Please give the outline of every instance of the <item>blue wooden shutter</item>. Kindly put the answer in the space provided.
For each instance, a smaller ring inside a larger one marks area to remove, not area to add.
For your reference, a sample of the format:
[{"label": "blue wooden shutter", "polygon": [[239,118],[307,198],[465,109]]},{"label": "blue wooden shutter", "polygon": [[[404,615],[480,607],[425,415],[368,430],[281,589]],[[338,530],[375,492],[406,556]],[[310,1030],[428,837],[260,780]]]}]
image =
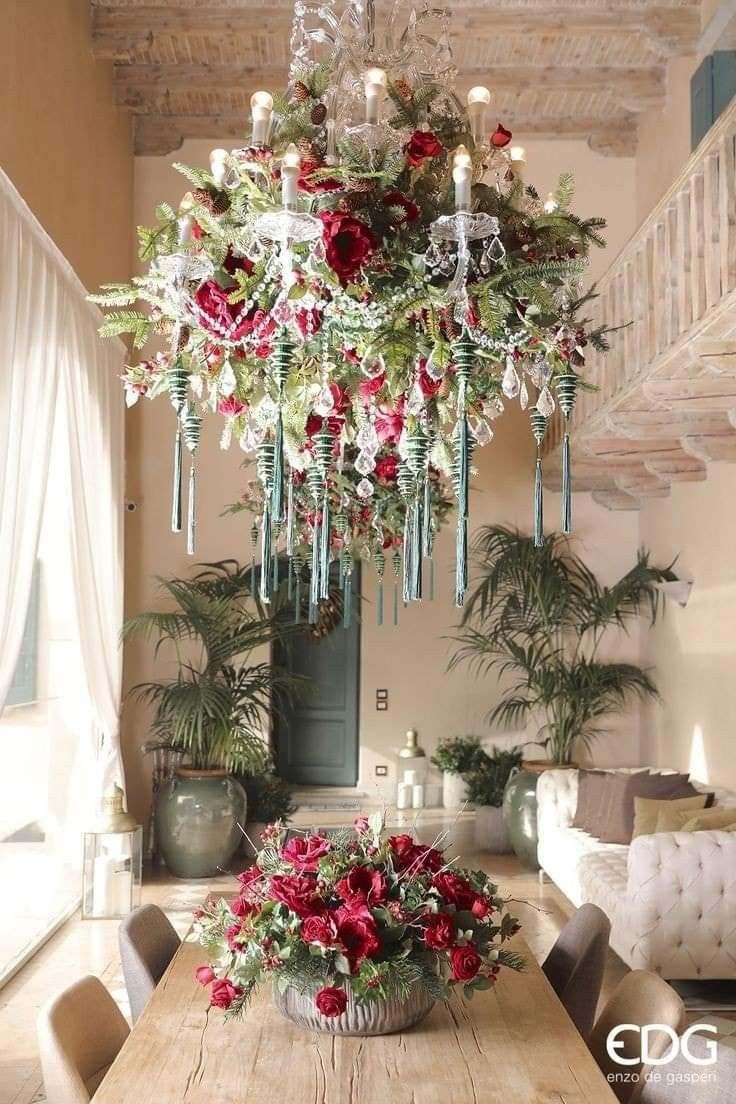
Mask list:
[{"label": "blue wooden shutter", "polygon": [[28,704],[37,701],[38,646],[40,575],[40,563],[36,562],[34,570],[22,642],[18,659],[6,701],[6,706]]}]

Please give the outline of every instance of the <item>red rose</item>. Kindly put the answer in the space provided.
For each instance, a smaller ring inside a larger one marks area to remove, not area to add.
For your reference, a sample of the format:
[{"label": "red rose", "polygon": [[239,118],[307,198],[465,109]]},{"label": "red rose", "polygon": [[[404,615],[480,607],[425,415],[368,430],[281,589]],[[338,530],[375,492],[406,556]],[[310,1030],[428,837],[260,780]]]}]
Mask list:
[{"label": "red rose", "polygon": [[375,475],[379,482],[385,485],[396,482],[397,478],[399,465],[397,457],[393,454],[381,458],[377,460],[375,468]]},{"label": "red rose", "polygon": [[478,896],[468,881],[456,874],[448,872],[436,874],[433,880],[433,885],[447,903],[453,904],[459,910],[471,910]]},{"label": "red rose", "polygon": [[361,401],[364,406],[370,406],[372,398],[379,393],[385,382],[386,376],[383,372],[372,378],[361,378],[359,385],[359,396]]},{"label": "red rose", "polygon": [[221,979],[213,981],[211,989],[210,1000],[211,1006],[223,1009],[229,1008],[235,998],[241,995],[242,991],[240,988],[234,985],[227,979]]},{"label": "red rose", "polygon": [[315,334],[319,331],[322,321],[322,317],[320,311],[315,308],[308,309],[302,308],[295,312],[295,322],[302,336],[306,338]]},{"label": "red rose", "polygon": [[264,874],[256,864],[249,868],[238,875],[237,879],[241,887],[240,893],[243,898],[251,901],[257,898],[256,890],[263,887]]},{"label": "red rose", "polygon": [[341,211],[326,211],[319,214],[323,224],[323,239],[325,247],[327,263],[338,276],[342,284],[349,283],[374,251],[377,245],[376,239],[369,227],[358,218]]},{"label": "red rose", "polygon": [[375,427],[380,442],[397,444],[404,425],[404,415],[405,401],[402,395],[397,401],[395,407],[380,403],[375,421]]},{"label": "red rose", "polygon": [[231,951],[235,951],[242,950],[242,945],[238,940],[242,930],[241,925],[237,923],[229,926],[226,930],[225,934],[228,947]]},{"label": "red rose", "polygon": [[477,974],[481,964],[481,957],[473,946],[469,945],[453,948],[449,954],[453,977],[456,981],[468,981],[473,979]]},{"label": "red rose", "polygon": [[490,140],[493,147],[499,149],[503,148],[508,145],[512,138],[512,132],[503,127],[499,122],[496,129],[490,136]]},{"label": "red rose", "polygon": [[301,931],[302,939],[307,943],[314,943],[326,947],[334,945],[337,939],[337,927],[333,918],[329,915],[312,915],[303,920]]},{"label": "red rose", "polygon": [[483,897],[479,895],[473,903],[471,910],[474,916],[478,919],[484,919],[491,913],[492,908],[488,901]]},{"label": "red rose", "polygon": [[288,862],[299,872],[316,870],[319,859],[326,855],[332,847],[330,840],[322,836],[315,835],[305,837],[297,836],[292,838],[281,851],[281,857]]},{"label": "red rose", "polygon": [[195,972],[195,977],[198,983],[203,986],[209,985],[215,980],[216,976],[213,970],[208,966],[199,966]]},{"label": "red rose", "polygon": [[414,846],[414,841],[411,835],[405,834],[390,837],[388,841],[389,846],[394,855],[401,859],[409,853]]},{"label": "red rose", "polygon": [[415,131],[406,147],[407,163],[409,167],[416,168],[427,158],[434,158],[444,153],[444,147],[437,137],[430,131]]},{"label": "red rose", "polygon": [[436,395],[442,385],[442,379],[434,379],[426,370],[426,361],[420,363],[420,368],[418,376],[418,381],[420,389],[425,398],[429,398]]},{"label": "red rose", "polygon": [[416,844],[410,854],[407,868],[415,875],[422,873],[439,871],[444,864],[444,860],[441,852],[434,848],[424,845]]},{"label": "red rose", "polygon": [[[194,298],[199,308],[198,315],[200,326],[216,337],[223,337],[220,327],[229,331],[236,318],[240,316],[243,307],[242,303],[228,303],[228,295],[237,289],[237,284],[223,288],[215,280],[206,280],[195,293]],[[257,323],[260,312],[256,310],[246,314],[228,336],[230,340],[237,341],[251,333]]]},{"label": "red rose", "polygon": [[242,402],[232,395],[225,397],[221,397],[218,402],[218,413],[227,417],[235,417],[242,413],[246,408],[246,404]]},{"label": "red rose", "polygon": [[351,972],[355,973],[365,958],[375,956],[380,949],[380,942],[378,938],[375,922],[369,909],[364,905],[349,904],[337,910],[335,914],[339,941],[350,964]]},{"label": "red rose", "polygon": [[228,252],[222,266],[225,271],[230,275],[234,277],[237,271],[242,271],[249,275],[253,272],[254,264],[250,258],[242,256],[235,256],[232,251],[232,248],[228,248]]},{"label": "red rose", "polygon": [[431,915],[427,921],[424,934],[424,939],[427,946],[433,950],[440,951],[448,950],[453,945],[455,934],[454,924],[451,917],[446,913],[441,912]]},{"label": "red rose", "polygon": [[381,873],[364,866],[354,866],[349,873],[336,884],[336,891],[345,901],[359,901],[369,903],[373,905],[384,902],[386,895],[386,882]]},{"label": "red rose", "polygon": [[325,987],[318,992],[315,999],[315,1003],[318,1010],[324,1017],[336,1017],[344,1013],[347,1005],[347,994],[344,989],[337,987]]},{"label": "red rose", "polygon": [[322,911],[323,903],[317,894],[314,879],[302,876],[273,875],[270,882],[270,894],[271,898],[286,905],[292,911],[302,919]]},{"label": "red rose", "polygon": [[419,218],[420,212],[420,208],[400,191],[392,191],[384,194],[383,199],[383,204],[388,207],[403,209],[403,214],[400,216],[393,216],[392,220],[395,225],[402,225],[408,222],[414,222]]},{"label": "red rose", "polygon": [[242,918],[253,912],[255,907],[253,903],[247,900],[245,896],[241,893],[238,897],[234,898],[230,905],[230,909],[234,916],[238,918]]}]

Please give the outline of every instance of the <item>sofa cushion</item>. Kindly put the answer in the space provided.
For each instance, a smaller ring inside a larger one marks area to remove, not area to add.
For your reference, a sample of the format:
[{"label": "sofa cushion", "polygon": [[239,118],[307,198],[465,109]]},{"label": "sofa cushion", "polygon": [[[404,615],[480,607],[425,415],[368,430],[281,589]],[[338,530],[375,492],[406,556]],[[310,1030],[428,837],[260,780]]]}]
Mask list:
[{"label": "sofa cushion", "polygon": [[578,796],[576,810],[571,826],[590,833],[594,816],[597,814],[606,774],[603,770],[595,770],[579,769],[578,774]]},{"label": "sofa cushion", "polygon": [[666,811],[660,813],[657,823],[656,832],[675,831],[691,832],[709,830],[736,830],[736,809],[732,808],[716,807],[689,814],[683,810],[676,814],[674,810],[671,814]]},{"label": "sofa cushion", "polygon": [[676,811],[681,811],[689,814],[688,818],[696,815],[696,811],[705,809],[707,798],[706,794],[699,793],[689,797],[656,799],[638,797],[634,797],[634,823],[632,835],[632,839],[642,835],[651,834],[658,830],[670,830],[657,828],[658,819],[660,815],[664,817]]},{"label": "sofa cushion", "polygon": [[569,900],[577,907],[591,898],[586,897],[583,881],[583,872],[589,856],[597,852],[618,853],[624,865],[628,848],[624,846],[603,844],[597,839],[581,830],[567,827],[551,830],[539,836],[538,856],[541,867]]},{"label": "sofa cushion", "polygon": [[627,844],[631,842],[634,823],[634,800],[636,796],[653,798],[697,796],[697,791],[689,782],[687,774],[652,774],[639,773],[630,775],[612,774],[607,779],[602,801],[602,813],[597,834],[603,843]]},{"label": "sofa cushion", "polygon": [[582,900],[596,905],[604,911],[613,925],[625,902],[628,877],[627,862],[628,848],[622,845],[606,845],[583,854],[579,861],[579,877]]}]

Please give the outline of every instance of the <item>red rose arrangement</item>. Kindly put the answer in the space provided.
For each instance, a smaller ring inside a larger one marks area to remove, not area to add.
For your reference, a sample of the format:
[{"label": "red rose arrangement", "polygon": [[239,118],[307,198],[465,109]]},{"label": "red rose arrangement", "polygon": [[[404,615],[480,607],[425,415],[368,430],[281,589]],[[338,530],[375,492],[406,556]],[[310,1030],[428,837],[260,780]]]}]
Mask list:
[{"label": "red rose arrangement", "polygon": [[199,911],[194,926],[213,963],[196,969],[196,981],[209,989],[211,1004],[233,1016],[242,1010],[255,987],[269,980],[283,991],[292,986],[313,993],[317,1010],[327,1019],[344,1014],[350,994],[357,1003],[405,997],[415,985],[424,986],[433,997],[447,998],[455,985],[461,985],[467,997],[494,984],[502,967],[521,969],[522,959],[504,944],[519,926],[485,872],[459,869],[446,862],[441,850],[405,834],[384,837],[382,816],[358,817],[351,832],[342,830],[333,838],[318,834],[290,834],[278,823],[265,831],[266,843],[252,868],[239,876],[239,891],[231,902],[222,900]]}]

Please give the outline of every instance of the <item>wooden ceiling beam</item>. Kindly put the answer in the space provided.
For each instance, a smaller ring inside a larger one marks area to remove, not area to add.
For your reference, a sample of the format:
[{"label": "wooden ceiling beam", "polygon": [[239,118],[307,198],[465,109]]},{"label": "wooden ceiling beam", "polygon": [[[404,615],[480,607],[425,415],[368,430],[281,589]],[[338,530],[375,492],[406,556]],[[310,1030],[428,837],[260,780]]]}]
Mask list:
[{"label": "wooden ceiling beam", "polygon": [[[247,142],[250,129],[249,111],[244,111],[242,115],[196,115],[136,114],[134,130],[136,155],[165,155],[178,149],[185,138],[205,138],[220,142],[230,140],[242,144]],[[623,155],[622,151],[633,152],[636,133],[635,126],[629,118],[603,120],[592,118],[533,118],[518,116],[506,120],[519,138],[535,136],[560,139],[567,138],[587,139],[591,145],[596,140],[612,155]]]},{"label": "wooden ceiling beam", "polygon": [[627,493],[621,490],[604,490],[602,491],[593,491],[592,496],[593,500],[598,504],[610,510],[617,511],[629,511],[641,509],[641,501],[636,495]]},{"label": "wooden ceiling beam", "polygon": [[[285,67],[244,65],[209,65],[181,63],[163,65],[119,64],[115,67],[114,92],[117,105],[154,113],[162,98],[170,93],[205,92],[249,92],[257,87],[273,88],[283,86],[288,78]],[[469,86],[483,78],[492,81],[494,89],[519,93],[529,90],[585,91],[596,92],[609,87],[623,109],[635,110],[663,102],[665,93],[663,68],[613,67],[561,67],[554,69],[538,66],[504,66],[494,68],[490,73],[483,69],[463,68],[461,81]]]},{"label": "wooden ceiling beam", "polygon": [[[480,7],[452,7],[452,30],[455,37],[474,36],[489,32],[520,35],[558,35],[568,39],[573,35],[609,34],[642,36],[657,55],[663,58],[692,51],[700,33],[699,9],[694,5],[675,7],[665,5],[637,9],[619,5],[614,0],[605,8],[591,8],[586,4],[559,6],[555,3],[532,7],[522,3],[512,6],[489,2]],[[254,34],[278,34],[291,27],[291,13],[287,8],[276,12],[267,5],[248,2],[236,7],[204,3],[195,7],[159,6],[93,7],[92,30],[94,54],[100,58],[131,58],[158,37],[197,35],[253,38]]]},{"label": "wooden ceiling beam", "polygon": [[725,376],[718,376],[707,374],[691,379],[652,379],[644,382],[642,389],[646,398],[663,408],[672,410],[683,409],[706,411],[729,411],[736,408],[736,380]]},{"label": "wooden ceiling beam", "polygon": [[610,412],[606,417],[606,425],[612,434],[637,440],[657,438],[681,438],[687,436],[710,436],[729,435],[733,428],[726,412],[697,411],[692,409],[679,410],[653,409],[649,408]]}]

